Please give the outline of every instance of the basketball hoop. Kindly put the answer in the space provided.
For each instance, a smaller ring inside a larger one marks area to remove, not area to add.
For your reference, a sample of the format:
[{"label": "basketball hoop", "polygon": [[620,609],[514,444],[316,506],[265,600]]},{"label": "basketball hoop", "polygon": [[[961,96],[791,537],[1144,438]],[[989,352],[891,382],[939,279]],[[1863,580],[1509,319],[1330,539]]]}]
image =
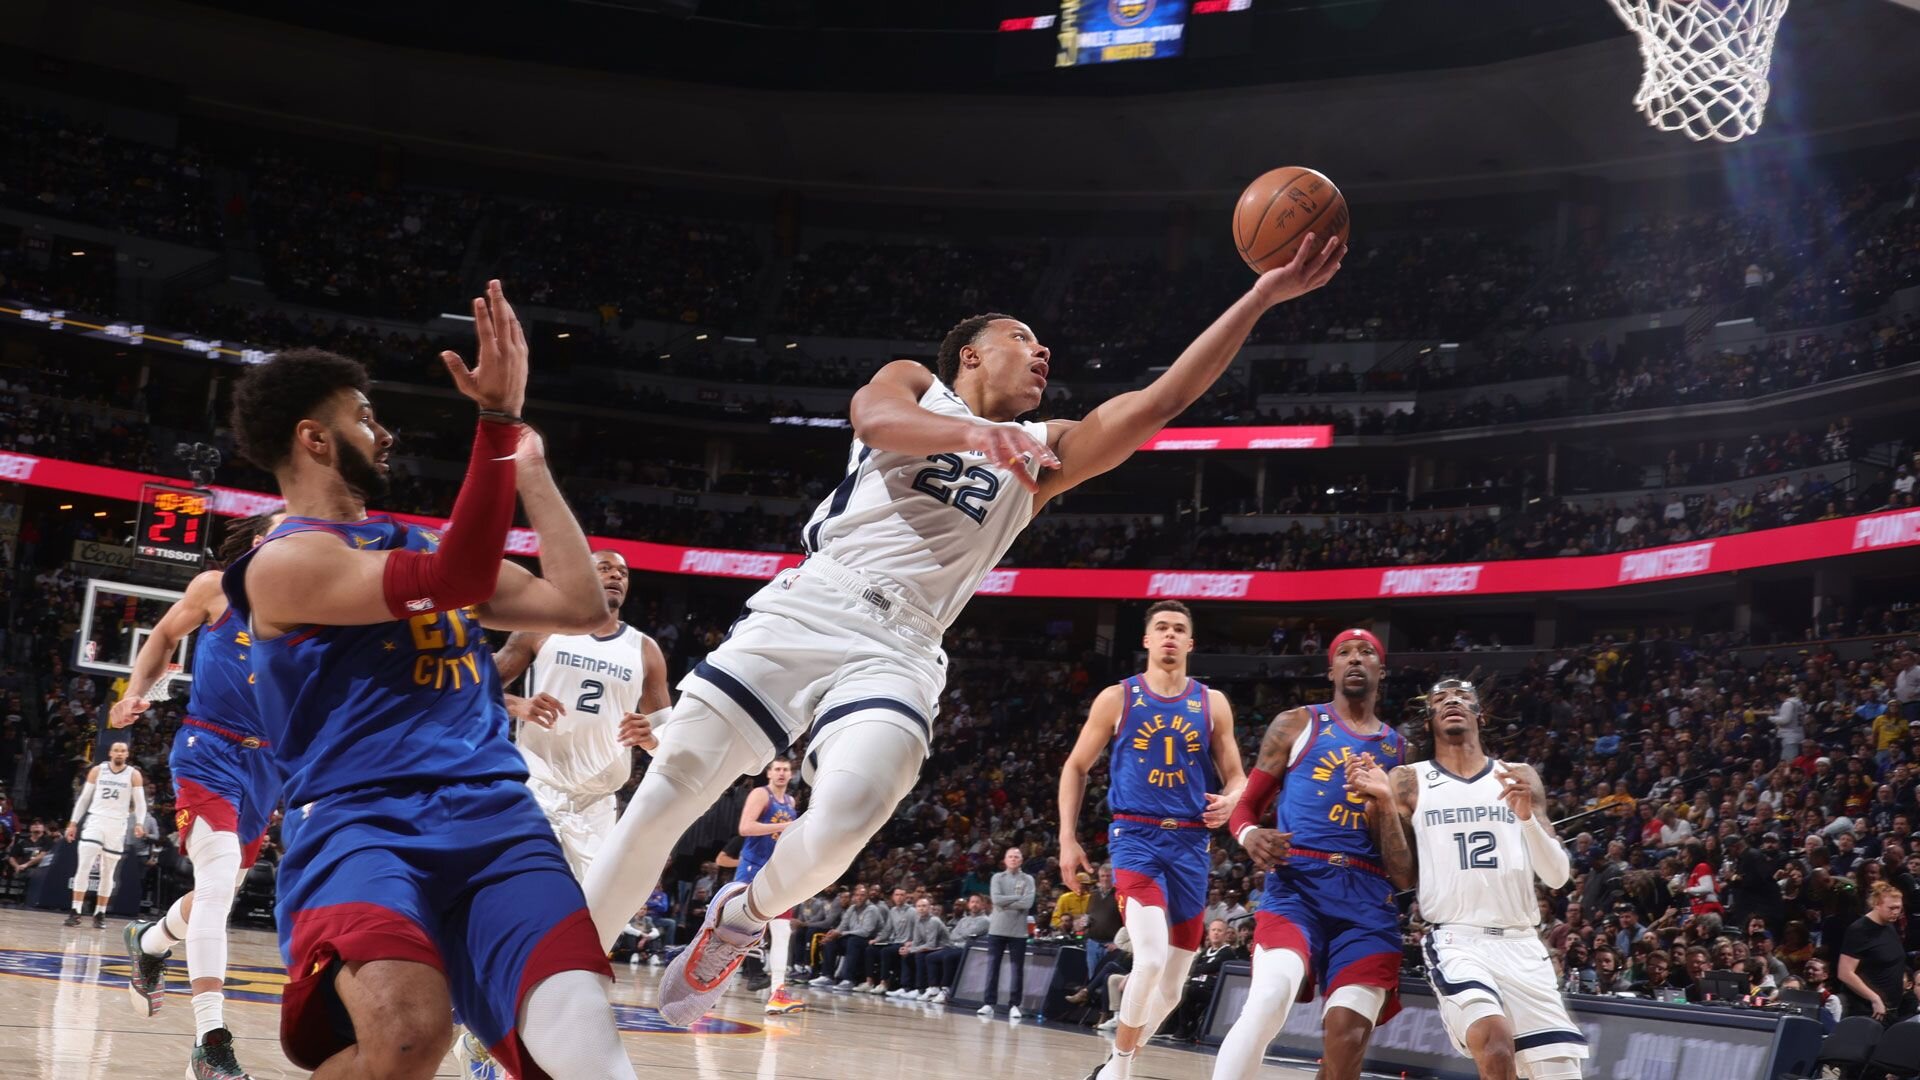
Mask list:
[{"label": "basketball hoop", "polygon": [[1646,70],[1633,102],[1652,126],[1665,131],[1679,131],[1696,141],[1715,140],[1732,143],[1759,130],[1770,90],[1768,75],[1778,26],[1788,6],[1788,0],[1609,0],[1616,12],[1637,37]]},{"label": "basketball hoop", "polygon": [[178,663],[169,663],[165,671],[147,692],[141,695],[141,699],[149,703],[164,702],[171,698],[171,687],[175,679],[183,673],[182,665]]}]

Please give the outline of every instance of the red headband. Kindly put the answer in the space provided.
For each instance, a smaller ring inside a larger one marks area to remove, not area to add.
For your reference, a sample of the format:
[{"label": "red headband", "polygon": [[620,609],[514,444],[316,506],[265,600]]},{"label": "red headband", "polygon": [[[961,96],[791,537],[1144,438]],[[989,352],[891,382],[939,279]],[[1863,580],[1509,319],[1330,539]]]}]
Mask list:
[{"label": "red headband", "polygon": [[1341,632],[1334,637],[1329,646],[1327,655],[1330,663],[1334,661],[1338,649],[1345,641],[1357,639],[1370,643],[1384,663],[1387,653],[1379,639],[1372,633],[1364,629],[1352,628]]}]

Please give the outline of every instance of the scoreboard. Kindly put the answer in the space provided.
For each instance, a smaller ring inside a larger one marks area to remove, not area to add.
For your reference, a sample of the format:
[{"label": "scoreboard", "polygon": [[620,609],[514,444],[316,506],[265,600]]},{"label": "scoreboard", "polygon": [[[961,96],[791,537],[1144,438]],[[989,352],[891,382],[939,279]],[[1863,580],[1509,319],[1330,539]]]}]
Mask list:
[{"label": "scoreboard", "polygon": [[134,547],[135,560],[186,568],[196,572],[204,568],[212,508],[212,492],[199,489],[185,489],[157,484],[144,484],[142,490]]},{"label": "scoreboard", "polygon": [[1188,10],[1187,0],[1061,0],[1055,66],[1065,68],[1124,61],[1170,58],[1182,55]]}]

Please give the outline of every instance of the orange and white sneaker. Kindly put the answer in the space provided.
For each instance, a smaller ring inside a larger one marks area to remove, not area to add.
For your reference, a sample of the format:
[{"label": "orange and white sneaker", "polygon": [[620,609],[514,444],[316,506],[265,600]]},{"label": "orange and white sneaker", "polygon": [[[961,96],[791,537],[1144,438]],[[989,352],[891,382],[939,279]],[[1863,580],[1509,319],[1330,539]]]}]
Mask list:
[{"label": "orange and white sneaker", "polygon": [[688,947],[681,951],[665,971],[659,986],[657,1009],[667,1024],[687,1029],[704,1016],[722,993],[748,951],[760,943],[762,928],[744,933],[721,924],[721,914],[728,902],[748,888],[744,883],[730,882],[711,899],[704,923]]},{"label": "orange and white sneaker", "polygon": [[803,1000],[788,994],[787,989],[783,986],[774,989],[765,1002],[765,1013],[769,1015],[783,1015],[804,1009],[807,1005]]}]

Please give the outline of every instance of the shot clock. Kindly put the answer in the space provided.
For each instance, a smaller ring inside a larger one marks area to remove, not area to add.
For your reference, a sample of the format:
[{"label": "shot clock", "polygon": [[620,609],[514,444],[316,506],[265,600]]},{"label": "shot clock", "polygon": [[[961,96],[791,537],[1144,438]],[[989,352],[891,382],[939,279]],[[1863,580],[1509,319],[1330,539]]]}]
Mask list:
[{"label": "shot clock", "polygon": [[147,483],[143,486],[134,547],[136,560],[199,571],[204,568],[212,511],[212,492],[196,489],[185,489]]}]

